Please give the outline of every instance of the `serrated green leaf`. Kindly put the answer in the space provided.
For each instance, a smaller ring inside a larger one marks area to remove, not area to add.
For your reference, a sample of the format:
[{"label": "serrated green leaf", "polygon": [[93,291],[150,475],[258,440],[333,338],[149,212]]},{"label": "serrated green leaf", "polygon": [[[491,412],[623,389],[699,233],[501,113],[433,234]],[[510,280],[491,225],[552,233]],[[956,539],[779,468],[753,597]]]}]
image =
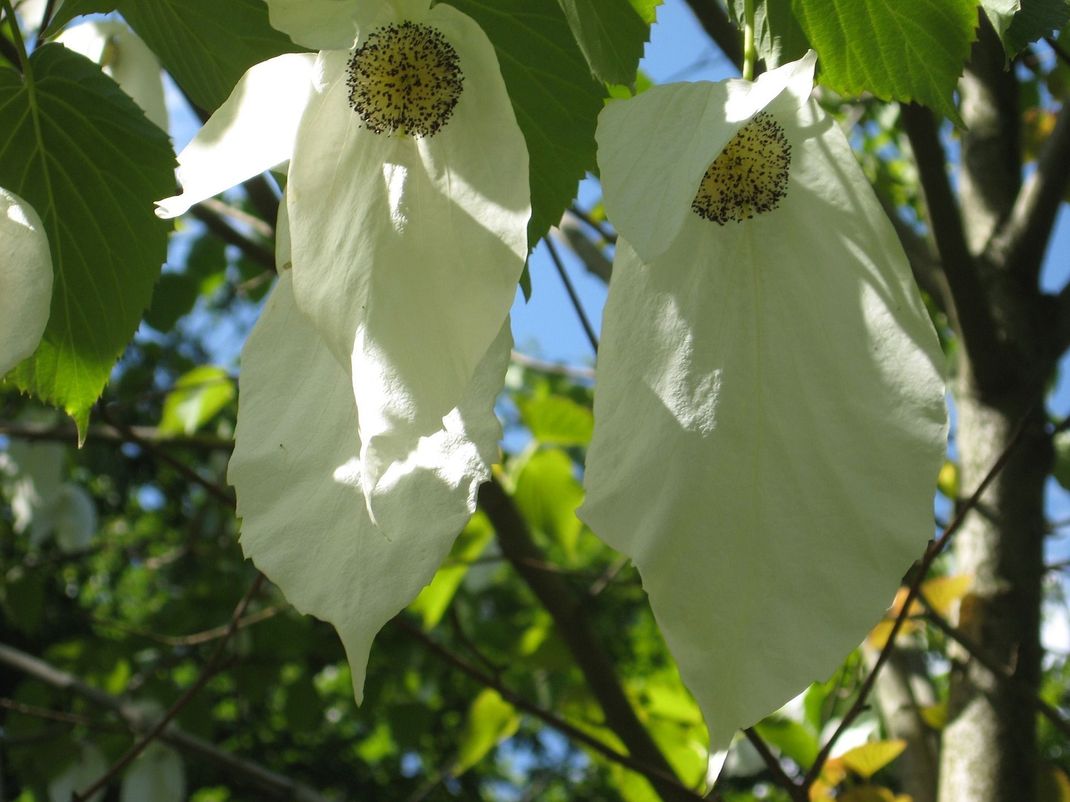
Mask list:
[{"label": "serrated green leaf", "polygon": [[529,150],[532,200],[532,217],[528,229],[529,243],[534,244],[557,222],[575,194],[579,181],[587,171],[595,168],[594,128],[603,104],[604,87],[592,78],[587,62],[574,41],[563,13],[555,0],[450,0],[450,4],[477,20],[493,43],[516,116]]},{"label": "serrated green leaf", "polygon": [[517,402],[523,423],[528,427],[534,438],[544,444],[564,446],[585,445],[589,443],[593,433],[594,420],[591,410],[564,396],[558,395],[548,395],[531,398],[520,398]]},{"label": "serrated green leaf", "polygon": [[438,624],[456,593],[469,569],[471,563],[479,557],[493,538],[494,530],[486,516],[478,510],[456,540],[444,564],[439,568],[430,584],[424,587],[408,609],[420,616],[424,628],[430,630]]},{"label": "serrated green leaf", "polygon": [[1070,0],[1021,0],[1021,9],[1012,19],[1006,30],[1002,32],[1001,37],[1007,56],[1012,58],[1029,44],[1062,29],[1070,20]]},{"label": "serrated green leaf", "polygon": [[583,498],[583,491],[573,472],[572,462],[564,452],[557,449],[537,451],[527,460],[517,479],[514,499],[525,518],[531,525],[562,546],[569,557],[574,556],[576,543],[583,525],[574,513]]},{"label": "serrated green leaf", "polygon": [[519,727],[520,718],[513,705],[503,699],[497,691],[488,688],[482,691],[473,702],[469,710],[468,717],[461,735],[457,759],[452,768],[452,773],[456,776],[461,774],[483,759],[497,744],[512,736]]},{"label": "serrated green leaf", "polygon": [[48,38],[54,36],[59,30],[76,17],[97,13],[107,13],[115,10],[120,0],[66,0],[55,12],[48,26],[43,35]]},{"label": "serrated green leaf", "polygon": [[222,367],[206,365],[195,368],[178,379],[173,390],[165,397],[159,431],[168,435],[193,434],[232,401],[236,394],[233,381]]},{"label": "serrated green leaf", "polygon": [[656,9],[662,4],[662,0],[629,0],[630,4],[644,22],[648,25],[654,24],[656,20]]},{"label": "serrated green leaf", "polygon": [[649,27],[628,0],[558,0],[574,37],[594,74],[603,82],[628,85],[634,81],[638,64],[649,36]]},{"label": "serrated green leaf", "polygon": [[55,278],[50,318],[39,351],[15,369],[11,377],[20,388],[68,411],[84,434],[90,408],[101,393],[113,365],[137,327],[166,253],[167,225],[156,218],[152,202],[174,189],[174,159],[167,136],[148,120],[132,100],[91,61],[58,45],[48,44],[36,50],[30,58],[31,81],[12,69],[0,69],[0,185],[22,196],[39,212],[50,242]]},{"label": "serrated green leaf", "polygon": [[883,99],[923,103],[959,124],[960,120],[952,100],[952,94],[968,58],[977,22],[978,0],[913,0],[909,4],[898,0],[792,0],[792,8],[810,42],[819,55],[820,81],[841,93],[853,96],[869,92]]}]

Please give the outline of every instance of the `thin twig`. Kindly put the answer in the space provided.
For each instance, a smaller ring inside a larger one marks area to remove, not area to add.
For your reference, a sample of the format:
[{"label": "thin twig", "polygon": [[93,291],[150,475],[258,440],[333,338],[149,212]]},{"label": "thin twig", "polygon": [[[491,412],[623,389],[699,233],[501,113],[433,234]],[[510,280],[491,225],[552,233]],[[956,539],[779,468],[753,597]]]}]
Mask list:
[{"label": "thin twig", "polygon": [[1044,40],[1056,55],[1060,59],[1068,66],[1070,66],[1070,54],[1061,45],[1058,41],[1051,37],[1045,37]]},{"label": "thin twig", "polygon": [[249,588],[235,608],[225,634],[221,639],[215,650],[202,669],[197,679],[171,706],[160,720],[107,770],[98,780],[81,792],[73,795],[72,802],[84,802],[106,786],[110,781],[120,773],[153,741],[163,732],[168,725],[189,703],[214,674],[230,639],[236,631],[248,605],[261,588],[265,578],[264,573],[258,572]]},{"label": "thin twig", "polygon": [[617,235],[604,222],[597,220],[587,211],[574,204],[568,208],[568,213],[574,216],[585,224],[601,237],[606,243],[615,244],[617,239]]},{"label": "thin twig", "polygon": [[860,687],[855,700],[832,735],[822,748],[803,781],[803,789],[808,789],[819,775],[837,740],[863,710],[881,669],[888,659],[894,647],[897,636],[910,615],[910,610],[920,593],[921,585],[935,560],[961,526],[969,512],[975,508],[983,494],[1005,465],[1020,442],[1035,403],[1025,413],[1019,422],[1009,442],[976,489],[960,508],[946,529],[937,540],[930,542],[922,559],[916,569],[906,597],[889,633],[888,638],[876,661]]},{"label": "thin twig", "polygon": [[595,376],[594,369],[575,366],[543,360],[514,350],[511,354],[511,361],[524,368],[547,374],[560,375],[574,380],[588,382],[593,381]]},{"label": "thin twig", "polygon": [[[151,631],[129,626],[115,621],[93,618],[93,623],[103,628],[112,629],[159,643],[171,647],[186,647],[204,644],[228,636],[231,624],[225,624],[202,631],[183,636],[160,635]],[[243,617],[238,621],[236,629],[240,630],[271,619],[278,615],[283,608],[275,606],[270,606]]]},{"label": "thin twig", "polygon": [[189,211],[191,215],[205,225],[207,229],[225,243],[236,246],[248,258],[272,273],[276,273],[276,261],[274,252],[265,246],[251,239],[233,227],[214,209],[202,203],[192,206]]},{"label": "thin twig", "polygon": [[594,352],[598,353],[598,339],[569,277],[551,237],[545,237],[544,240],[556,269],[564,285],[571,302]]},{"label": "thin twig", "polygon": [[[159,446],[227,451],[233,450],[233,440],[207,435],[173,435],[160,432],[156,427],[138,426],[125,426],[123,432],[115,426],[107,424],[93,424],[87,429],[86,440],[93,441],[123,443],[131,441],[130,433],[141,443],[149,443]],[[43,424],[28,422],[0,422],[0,435],[28,441],[76,443],[78,435],[76,428],[72,423]]]},{"label": "thin twig", "polygon": [[983,650],[980,646],[958,629],[950,625],[935,609],[924,595],[919,592],[918,601],[927,609],[924,619],[962,647],[981,665],[1001,681],[1005,683],[1042,714],[1065,736],[1070,738],[1070,722],[1054,707],[1042,699],[1027,686],[1016,678],[1011,670],[1001,664]]},{"label": "thin twig", "polygon": [[169,465],[191,482],[201,486],[215,499],[229,508],[234,509],[236,505],[234,496],[222,486],[202,476],[195,470],[163,449],[157,444],[141,438],[129,427],[122,423],[110,418],[106,406],[101,411],[101,416],[129,440],[147,450],[157,458]]},{"label": "thin twig", "polygon": [[[172,724],[161,733],[160,739],[189,756],[209,762],[223,771],[234,781],[257,788],[287,802],[327,802],[326,798],[313,789],[250,760],[230,753],[205,740],[189,734]],[[73,693],[119,715],[131,731],[139,732],[144,730],[144,710],[135,703],[113,696],[38,658],[0,642],[0,663],[55,688]]]},{"label": "thin twig", "polygon": [[808,802],[808,793],[786,773],[779,761],[762,738],[757,733],[753,728],[747,728],[743,730],[745,736],[758,753],[772,774],[777,784],[787,792],[794,802]]},{"label": "thin twig", "polygon": [[16,713],[44,720],[75,726],[83,726],[89,729],[104,732],[127,732],[126,728],[98,721],[86,716],[63,712],[26,704],[17,701],[9,698],[0,697],[0,708],[6,709]]},{"label": "thin twig", "polygon": [[484,672],[430,637],[419,628],[397,616],[392,623],[418,641],[437,657],[483,685],[496,691],[507,701],[517,708],[536,717],[572,740],[587,746],[610,760],[645,776],[657,785],[670,784],[679,792],[678,796],[699,800],[703,797],[680,783],[675,777],[618,751],[553,713],[528,701],[511,690],[496,678]]}]

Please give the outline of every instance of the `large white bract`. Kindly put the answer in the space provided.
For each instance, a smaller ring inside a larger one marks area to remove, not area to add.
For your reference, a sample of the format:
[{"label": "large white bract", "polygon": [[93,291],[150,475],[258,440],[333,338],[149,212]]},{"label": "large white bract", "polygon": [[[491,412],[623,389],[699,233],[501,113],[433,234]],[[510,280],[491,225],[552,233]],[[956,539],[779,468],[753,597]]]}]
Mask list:
[{"label": "large white bract", "polygon": [[889,605],[900,579],[933,533],[933,491],[946,440],[942,353],[897,239],[837,125],[811,99],[813,54],[750,81],[658,86],[631,100],[610,103],[601,115],[597,137],[606,208],[620,235],[599,353],[594,435],[586,466],[587,499],[579,514],[607,543],[635,560],[660,627],[707,720],[714,749],[837,667]]},{"label": "large white bract", "polygon": [[489,465],[495,461],[501,429],[493,409],[508,362],[511,340],[506,322],[457,407],[444,418],[437,433],[422,438],[405,460],[395,463],[382,478],[383,498],[392,527],[377,526],[368,513],[359,462],[361,446],[350,378],[295,301],[291,271],[283,272],[242,352],[241,391],[235,449],[227,476],[237,490],[242,548],[298,609],[335,624],[346,649],[357,699],[361,698],[369,649],[376,633],[426,586],[474,510],[478,485],[490,478]]},{"label": "large white bract", "polygon": [[502,385],[511,342],[507,319],[527,252],[526,226],[531,213],[527,153],[490,41],[475,22],[446,4],[430,9],[426,0],[267,0],[273,24],[319,54],[286,54],[251,68],[178,159],[183,194],[158,202],[160,216],[170,217],[264,170],[289,163],[284,206],[280,215],[277,260],[283,274],[243,352],[237,443],[228,476],[236,489],[244,550],[297,608],[333,622],[346,646],[359,699],[372,637],[425,586],[475,508],[477,486],[488,479],[501,431],[492,406]]},{"label": "large white bract", "polygon": [[37,349],[49,318],[53,280],[52,262],[48,240],[40,218],[32,206],[12,192],[0,188],[0,378]]}]

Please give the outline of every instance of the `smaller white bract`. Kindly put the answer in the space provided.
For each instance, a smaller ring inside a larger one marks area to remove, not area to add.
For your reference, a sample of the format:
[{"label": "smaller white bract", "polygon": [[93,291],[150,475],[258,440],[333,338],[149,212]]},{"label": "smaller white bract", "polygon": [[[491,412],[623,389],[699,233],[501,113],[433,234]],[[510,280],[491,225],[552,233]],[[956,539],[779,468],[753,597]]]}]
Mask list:
[{"label": "smaller white bract", "polygon": [[633,99],[609,104],[601,115],[597,136],[606,209],[619,234],[599,356],[594,435],[586,466],[587,501],[579,513],[595,533],[636,562],[661,630],[706,718],[713,750],[726,747],[734,731],[757,722],[813,681],[826,679],[889,605],[901,577],[933,534],[932,499],[946,439],[942,353],[899,243],[839,128],[810,97],[815,60],[813,53],[751,81],[658,86]]},{"label": "smaller white bract", "polygon": [[36,350],[49,320],[53,278],[53,272],[49,244],[42,222],[33,207],[13,193],[0,187],[0,378]]},{"label": "smaller white bract", "polygon": [[168,115],[165,103],[161,67],[154,53],[124,22],[112,19],[87,22],[65,29],[55,41],[85,56],[100,66],[138,105],[150,120],[164,131],[168,131]]},{"label": "smaller white bract", "polygon": [[428,9],[428,0],[267,0],[273,25],[320,53],[283,55],[251,68],[178,159],[182,195],[159,202],[161,216],[170,217],[256,174],[289,161],[285,204],[280,213],[277,259],[284,272],[243,352],[239,420],[229,478],[237,491],[243,549],[299,609],[335,623],[346,646],[359,699],[371,639],[429,580],[475,508],[477,486],[488,478],[501,430],[492,408],[503,381],[511,341],[506,320],[526,258],[530,199],[527,152],[490,41],[474,21],[444,3]]}]

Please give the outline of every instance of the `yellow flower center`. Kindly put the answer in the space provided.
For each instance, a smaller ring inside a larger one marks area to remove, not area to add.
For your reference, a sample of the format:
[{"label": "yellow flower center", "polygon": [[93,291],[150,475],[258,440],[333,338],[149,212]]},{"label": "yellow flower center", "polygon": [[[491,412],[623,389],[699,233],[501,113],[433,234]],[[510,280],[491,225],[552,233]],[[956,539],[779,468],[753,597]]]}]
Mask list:
[{"label": "yellow flower center", "polygon": [[738,131],[706,171],[692,205],[692,210],[701,217],[722,225],[730,221],[741,222],[758,214],[776,209],[786,193],[792,151],[781,125],[768,113],[760,112]]},{"label": "yellow flower center", "polygon": [[463,77],[457,52],[438,30],[427,25],[407,21],[380,27],[369,34],[366,40],[352,55],[348,67],[349,103],[368,129],[377,134],[393,134],[398,132],[415,137],[433,136],[448,122],[463,90]]}]

